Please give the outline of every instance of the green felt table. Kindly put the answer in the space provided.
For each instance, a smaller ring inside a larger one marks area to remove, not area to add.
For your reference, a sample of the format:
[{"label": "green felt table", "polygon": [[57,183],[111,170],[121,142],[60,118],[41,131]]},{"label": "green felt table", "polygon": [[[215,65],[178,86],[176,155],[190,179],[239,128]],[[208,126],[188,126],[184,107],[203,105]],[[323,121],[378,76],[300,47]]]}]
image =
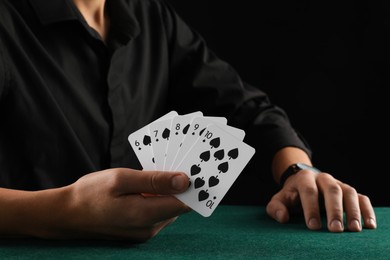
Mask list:
[{"label": "green felt table", "polygon": [[0,240],[0,259],[390,259],[390,207],[378,207],[374,209],[377,215],[378,228],[374,230],[364,230],[358,233],[349,232],[337,233],[329,233],[325,227],[319,231],[310,231],[306,228],[302,218],[294,218],[287,224],[280,224],[269,218],[262,207],[244,206],[232,206],[220,205],[214,212],[212,216],[205,218],[193,211],[180,217],[172,224],[160,232],[157,236],[145,243],[133,245],[121,242],[95,241],[50,241],[35,239],[6,239]]}]

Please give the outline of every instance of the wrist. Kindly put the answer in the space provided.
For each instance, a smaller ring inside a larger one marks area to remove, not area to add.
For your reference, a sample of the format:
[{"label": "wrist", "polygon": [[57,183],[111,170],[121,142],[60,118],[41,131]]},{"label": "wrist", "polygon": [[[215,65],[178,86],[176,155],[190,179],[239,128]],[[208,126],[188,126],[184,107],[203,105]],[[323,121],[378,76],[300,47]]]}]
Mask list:
[{"label": "wrist", "polygon": [[62,221],[66,221],[66,217],[62,216],[67,203],[67,189],[63,188],[37,191],[26,191],[0,188],[0,206],[1,210],[0,219],[0,235],[5,236],[10,236],[14,237],[21,236],[28,236],[44,238],[55,236],[56,230],[63,224]]},{"label": "wrist", "polygon": [[22,231],[26,232],[30,236],[48,239],[59,239],[66,238],[71,229],[73,216],[72,215],[72,191],[69,185],[64,187],[44,190],[33,192],[30,199],[31,206],[26,209],[25,215],[26,220]]}]

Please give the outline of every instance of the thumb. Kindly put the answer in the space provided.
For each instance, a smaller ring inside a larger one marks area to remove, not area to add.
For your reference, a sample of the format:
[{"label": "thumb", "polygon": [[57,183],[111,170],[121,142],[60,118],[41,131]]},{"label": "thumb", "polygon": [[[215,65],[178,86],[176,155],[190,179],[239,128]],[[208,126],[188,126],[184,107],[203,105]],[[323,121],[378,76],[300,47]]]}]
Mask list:
[{"label": "thumb", "polygon": [[116,188],[118,192],[122,193],[144,193],[163,194],[163,195],[180,193],[185,191],[189,185],[189,179],[187,175],[181,172],[173,172],[151,171],[143,171],[128,169],[124,169],[118,177],[119,180],[116,182],[117,186]]}]

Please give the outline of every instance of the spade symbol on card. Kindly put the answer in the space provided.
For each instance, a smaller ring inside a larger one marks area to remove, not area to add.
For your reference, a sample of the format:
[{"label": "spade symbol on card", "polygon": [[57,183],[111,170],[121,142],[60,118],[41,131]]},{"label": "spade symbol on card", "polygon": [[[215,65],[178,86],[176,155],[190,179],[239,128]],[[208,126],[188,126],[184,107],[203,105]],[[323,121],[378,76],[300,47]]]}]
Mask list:
[{"label": "spade symbol on card", "polygon": [[202,129],[199,133],[199,136],[201,136],[205,130],[207,128]]},{"label": "spade symbol on card", "polygon": [[151,137],[147,135],[145,135],[143,139],[143,144],[146,146],[151,144]]},{"label": "spade symbol on card", "polygon": [[201,201],[206,200],[209,196],[208,190],[204,191],[206,190],[201,190],[198,195],[198,200]]},{"label": "spade symbol on card", "polygon": [[220,145],[220,138],[218,137],[213,139],[210,141],[210,144],[213,149],[214,148],[218,148]]},{"label": "spade symbol on card", "polygon": [[199,156],[202,162],[204,161],[207,162],[210,158],[210,151],[206,151],[202,153],[201,152],[200,156]]},{"label": "spade symbol on card", "polygon": [[191,124],[186,124],[188,125],[184,127],[183,130],[183,134],[186,135],[189,129],[190,125]]},{"label": "spade symbol on card", "polygon": [[238,157],[239,153],[238,148],[237,148],[230,150],[228,153],[229,159],[236,159]]},{"label": "spade symbol on card", "polygon": [[169,140],[170,133],[170,129],[166,128],[165,128],[162,134],[162,138],[165,139]]},{"label": "spade symbol on card", "polygon": [[222,173],[226,173],[228,171],[229,167],[229,166],[228,162],[225,162],[218,165],[218,169],[220,172],[218,173],[224,172]]},{"label": "spade symbol on card", "polygon": [[198,179],[197,177],[194,183],[194,188],[196,189],[201,187],[205,184],[205,180],[204,182],[203,177],[202,178],[198,177]]},{"label": "spade symbol on card", "polygon": [[193,165],[190,170],[190,172],[191,176],[192,176],[196,175],[200,173],[201,169],[198,165]]},{"label": "spade symbol on card", "polygon": [[215,186],[219,184],[219,181],[218,176],[211,176],[208,181],[209,185],[210,188]]},{"label": "spade symbol on card", "polygon": [[219,150],[214,153],[215,160],[222,160],[224,157],[224,150],[222,149],[220,150]]}]

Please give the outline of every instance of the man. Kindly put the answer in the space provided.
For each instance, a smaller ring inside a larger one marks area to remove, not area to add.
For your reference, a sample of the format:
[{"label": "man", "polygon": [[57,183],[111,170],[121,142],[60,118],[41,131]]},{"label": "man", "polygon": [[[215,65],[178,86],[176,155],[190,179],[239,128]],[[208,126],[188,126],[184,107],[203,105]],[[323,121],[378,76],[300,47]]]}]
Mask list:
[{"label": "man", "polygon": [[[344,228],[343,215],[345,210],[347,230],[362,231],[361,216],[366,228],[376,228],[375,215],[368,197],[357,193],[352,187],[335,179],[331,175],[311,168],[310,151],[292,128],[285,112],[270,102],[266,94],[242,81],[238,74],[226,63],[213,54],[199,35],[188,27],[165,2],[157,0],[120,0],[116,1],[64,0],[0,0],[0,110],[2,122],[0,129],[0,234],[14,236],[30,236],[59,239],[76,238],[127,239],[144,242],[190,209],[171,195],[185,191],[189,183],[185,173],[165,173],[139,170],[139,164],[127,141],[127,135],[167,111],[174,110],[184,113],[200,110],[209,115],[226,116],[231,124],[245,129],[248,139],[272,171],[274,179],[278,182],[282,179],[283,188],[273,196],[267,207],[267,213],[280,222],[287,222],[292,209],[301,205],[308,228],[314,230],[321,229],[319,198],[323,198],[327,216],[327,228],[332,232],[342,232]],[[147,192],[160,196],[144,196]],[[303,169],[296,169],[301,164],[306,165]]]}]

